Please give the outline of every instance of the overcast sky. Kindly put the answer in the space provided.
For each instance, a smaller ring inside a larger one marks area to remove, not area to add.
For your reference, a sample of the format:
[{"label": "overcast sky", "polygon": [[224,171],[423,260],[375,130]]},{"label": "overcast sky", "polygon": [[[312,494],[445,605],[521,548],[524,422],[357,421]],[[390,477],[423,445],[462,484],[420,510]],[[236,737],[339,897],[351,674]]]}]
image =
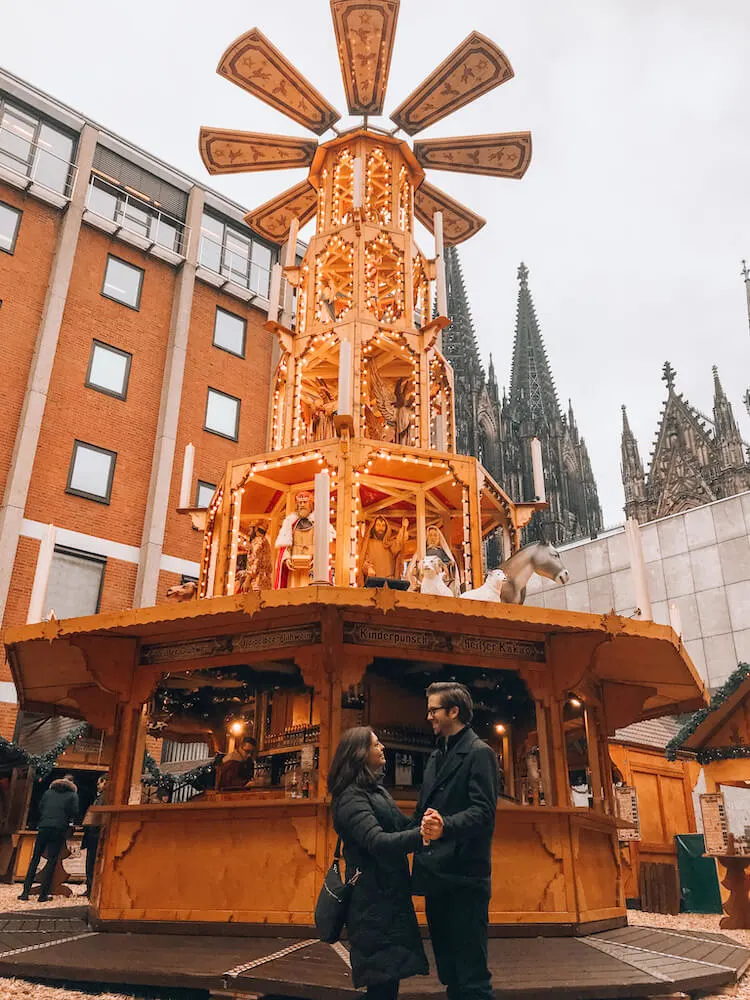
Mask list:
[{"label": "overcast sky", "polygon": [[[493,353],[500,384],[508,382],[515,317],[518,262],[524,259],[530,270],[530,284],[561,402],[571,397],[581,431],[588,442],[606,523],[621,522],[623,498],[619,472],[620,404],[625,402],[646,463],[666,389],[659,376],[665,358],[677,369],[677,386],[695,406],[711,415],[712,365],[716,364],[747,439],[750,426],[740,398],[750,383],[750,342],[740,260],[750,254],[748,191],[750,184],[750,4],[745,0],[489,0],[402,0],[386,110],[391,111],[473,28],[489,36],[505,51],[517,75],[511,81],[423,133],[424,138],[531,129],[534,148],[531,166],[521,182],[434,172],[432,181],[489,220],[485,229],[460,249],[482,355]],[[36,0],[4,6],[0,61],[7,68],[176,167],[207,181],[196,148],[200,124],[299,135],[305,130],[214,74],[220,55],[234,38],[256,24],[341,111],[345,106],[327,0],[277,0],[273,3],[130,0],[123,2]],[[214,187],[251,208],[295,182],[302,172],[211,179]]]}]

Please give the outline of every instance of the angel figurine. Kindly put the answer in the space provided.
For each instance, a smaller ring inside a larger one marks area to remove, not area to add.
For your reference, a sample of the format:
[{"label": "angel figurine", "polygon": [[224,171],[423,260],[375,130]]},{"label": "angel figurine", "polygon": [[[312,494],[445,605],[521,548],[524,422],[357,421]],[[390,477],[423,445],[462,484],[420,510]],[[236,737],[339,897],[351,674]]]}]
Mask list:
[{"label": "angel figurine", "polygon": [[409,389],[410,380],[406,377],[398,378],[392,388],[385,382],[374,361],[370,364],[370,380],[378,412],[369,407],[365,407],[365,413],[368,436],[402,445],[408,445],[411,425],[412,411],[415,400]]},{"label": "angel figurine", "polygon": [[323,378],[316,378],[318,396],[312,403],[310,409],[310,440],[315,441],[321,441],[336,437],[334,419],[337,403]]}]

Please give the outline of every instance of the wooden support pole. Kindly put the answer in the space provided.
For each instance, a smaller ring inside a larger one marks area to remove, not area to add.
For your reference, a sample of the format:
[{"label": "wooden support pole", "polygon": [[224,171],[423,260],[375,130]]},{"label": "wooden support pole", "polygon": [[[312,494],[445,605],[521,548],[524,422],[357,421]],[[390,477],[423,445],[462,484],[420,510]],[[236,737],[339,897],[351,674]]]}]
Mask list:
[{"label": "wooden support pole", "polygon": [[278,315],[280,306],[282,270],[281,264],[277,262],[273,266],[271,272],[270,287],[269,291],[267,320],[276,323],[278,320]]},{"label": "wooden support pole", "polygon": [[644,556],[640,534],[640,526],[634,518],[628,518],[625,523],[625,531],[634,586],[636,604],[640,611],[640,618],[646,620],[653,620],[653,615],[648,585],[648,581]]},{"label": "wooden support pole", "polygon": [[604,812],[604,802],[605,794],[602,781],[599,752],[599,732],[595,716],[595,709],[584,706],[584,719],[592,797],[594,810],[598,812]]},{"label": "wooden support pole", "polygon": [[179,507],[184,508],[193,506],[192,499],[192,487],[195,451],[194,445],[191,442],[186,445],[184,453],[182,472],[179,501]]},{"label": "wooden support pole", "polygon": [[291,221],[288,238],[285,249],[284,262],[284,267],[294,267],[296,263],[296,248],[299,229],[299,218],[295,217]]},{"label": "wooden support pole", "polygon": [[443,220],[442,212],[435,212],[434,218],[435,261],[437,309],[438,316],[447,316],[448,312],[447,299],[447,288],[444,255]]},{"label": "wooden support pole", "polygon": [[543,700],[535,700],[536,720],[540,754],[540,765],[542,777],[542,785],[544,792],[545,804],[549,805],[556,804],[555,792],[552,778],[550,742],[546,707]]}]

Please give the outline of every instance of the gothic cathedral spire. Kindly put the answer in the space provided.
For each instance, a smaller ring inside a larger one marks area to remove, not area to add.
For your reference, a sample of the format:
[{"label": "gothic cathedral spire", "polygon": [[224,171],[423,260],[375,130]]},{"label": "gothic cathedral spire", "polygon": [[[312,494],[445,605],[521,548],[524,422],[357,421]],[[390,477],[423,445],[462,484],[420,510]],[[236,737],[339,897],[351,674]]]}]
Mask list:
[{"label": "gothic cathedral spire", "polygon": [[521,262],[517,274],[520,285],[518,295],[515,333],[511,374],[510,400],[513,407],[528,415],[535,427],[561,419],[555,384],[551,375],[545,349],[528,284],[529,269]]}]

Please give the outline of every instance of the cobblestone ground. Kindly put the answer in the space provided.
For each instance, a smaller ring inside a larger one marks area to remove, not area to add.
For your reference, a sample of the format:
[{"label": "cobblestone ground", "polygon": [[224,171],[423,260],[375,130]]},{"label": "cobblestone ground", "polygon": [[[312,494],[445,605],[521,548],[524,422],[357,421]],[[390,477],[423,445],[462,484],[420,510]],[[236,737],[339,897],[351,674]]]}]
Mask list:
[{"label": "cobblestone ground", "polygon": [[[183,992],[178,995],[175,991],[145,991],[141,988],[126,992],[97,991],[96,987],[81,988],[62,987],[22,980],[0,978],[0,1000],[197,1000],[206,994]],[[734,931],[719,931],[719,916],[693,915],[666,916],[629,910],[629,923],[642,926],[658,926],[679,929],[724,933],[746,947],[750,947],[750,930]],[[19,886],[0,885],[0,912],[18,911],[31,912],[45,909],[45,905],[34,901],[24,902],[18,900]],[[739,1000],[750,1000],[750,971],[740,982],[719,992],[704,996],[703,1000],[719,1000],[725,998],[735,998]],[[83,901],[80,895],[81,887],[76,885],[73,889],[74,896],[67,900],[57,898],[49,905],[55,907],[80,905]]]}]

